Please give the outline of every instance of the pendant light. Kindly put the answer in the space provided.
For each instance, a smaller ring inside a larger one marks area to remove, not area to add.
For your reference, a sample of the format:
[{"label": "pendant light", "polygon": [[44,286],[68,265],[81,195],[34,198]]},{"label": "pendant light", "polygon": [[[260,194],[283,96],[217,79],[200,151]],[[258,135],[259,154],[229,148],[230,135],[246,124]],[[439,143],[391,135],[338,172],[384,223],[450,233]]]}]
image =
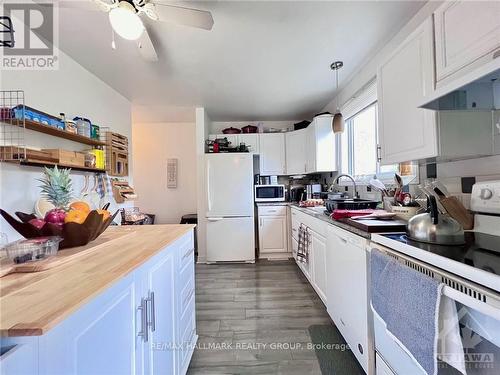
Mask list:
[{"label": "pendant light", "polygon": [[336,87],[337,107],[332,122],[332,128],[334,133],[342,133],[344,130],[344,120],[339,108],[338,101],[339,92],[338,94],[339,80],[338,76],[339,72],[339,69],[343,67],[343,62],[341,61],[334,61],[330,66],[331,69],[335,71],[336,75]]}]

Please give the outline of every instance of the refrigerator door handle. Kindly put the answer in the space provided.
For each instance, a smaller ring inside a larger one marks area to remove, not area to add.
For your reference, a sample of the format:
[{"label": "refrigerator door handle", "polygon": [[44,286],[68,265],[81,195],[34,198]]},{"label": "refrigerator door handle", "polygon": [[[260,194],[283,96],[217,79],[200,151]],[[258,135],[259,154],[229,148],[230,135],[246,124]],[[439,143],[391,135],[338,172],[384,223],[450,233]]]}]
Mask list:
[{"label": "refrigerator door handle", "polygon": [[211,210],[211,202],[210,183],[210,163],[207,163],[206,168],[206,172],[207,190],[207,212],[210,212]]},{"label": "refrigerator door handle", "polygon": [[223,220],[223,218],[221,217],[209,217],[211,218],[207,218],[207,221],[211,222],[215,222]]}]

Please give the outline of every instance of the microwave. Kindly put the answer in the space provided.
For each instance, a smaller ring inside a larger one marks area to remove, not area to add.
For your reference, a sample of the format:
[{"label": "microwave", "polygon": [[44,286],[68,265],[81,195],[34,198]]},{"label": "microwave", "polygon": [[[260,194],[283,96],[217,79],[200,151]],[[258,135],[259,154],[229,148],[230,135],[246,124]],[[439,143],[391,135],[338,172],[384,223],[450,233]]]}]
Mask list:
[{"label": "microwave", "polygon": [[255,202],[266,202],[285,201],[285,185],[279,184],[273,185],[255,185]]}]

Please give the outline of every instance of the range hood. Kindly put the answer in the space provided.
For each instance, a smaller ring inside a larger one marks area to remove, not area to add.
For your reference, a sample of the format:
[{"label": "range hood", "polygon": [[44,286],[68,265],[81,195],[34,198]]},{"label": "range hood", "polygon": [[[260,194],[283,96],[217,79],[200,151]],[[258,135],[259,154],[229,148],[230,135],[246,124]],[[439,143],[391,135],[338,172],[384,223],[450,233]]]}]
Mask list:
[{"label": "range hood", "polygon": [[478,71],[477,70],[463,76],[449,84],[438,88],[429,96],[425,98],[419,107],[434,110],[491,110],[500,109],[500,57],[487,64]]}]

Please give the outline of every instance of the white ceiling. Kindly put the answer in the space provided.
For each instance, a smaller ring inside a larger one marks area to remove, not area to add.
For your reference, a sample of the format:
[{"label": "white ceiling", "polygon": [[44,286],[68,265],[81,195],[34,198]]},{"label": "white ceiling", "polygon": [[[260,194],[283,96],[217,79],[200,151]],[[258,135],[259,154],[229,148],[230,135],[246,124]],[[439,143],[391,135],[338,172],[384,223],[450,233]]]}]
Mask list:
[{"label": "white ceiling", "polygon": [[184,2],[188,6],[212,11],[215,27],[210,31],[145,20],[160,59],[156,64],[141,61],[134,43],[117,38],[117,50],[111,50],[111,28],[105,13],[71,9],[60,9],[60,48],[81,64],[133,102],[134,121],[192,121],[194,117],[193,107],[204,106],[213,120],[223,121],[246,120],[286,120],[307,118],[321,110],[334,96],[334,76],[328,65],[335,59],[344,60],[344,67],[340,73],[341,81],[354,73],[370,55],[389,40],[422,6],[424,2],[402,1],[309,1],[303,2],[263,1],[242,2],[238,1]]}]

